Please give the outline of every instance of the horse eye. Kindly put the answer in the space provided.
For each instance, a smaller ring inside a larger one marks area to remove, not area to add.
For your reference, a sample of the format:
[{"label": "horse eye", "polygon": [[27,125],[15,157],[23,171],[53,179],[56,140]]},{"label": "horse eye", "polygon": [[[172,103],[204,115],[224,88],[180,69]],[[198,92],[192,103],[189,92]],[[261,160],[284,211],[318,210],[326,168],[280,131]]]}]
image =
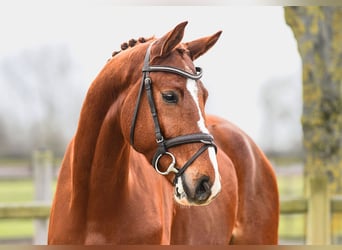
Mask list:
[{"label": "horse eye", "polygon": [[170,103],[177,103],[178,101],[178,97],[176,93],[172,92],[164,92],[166,93],[162,93],[162,97],[165,102]]}]

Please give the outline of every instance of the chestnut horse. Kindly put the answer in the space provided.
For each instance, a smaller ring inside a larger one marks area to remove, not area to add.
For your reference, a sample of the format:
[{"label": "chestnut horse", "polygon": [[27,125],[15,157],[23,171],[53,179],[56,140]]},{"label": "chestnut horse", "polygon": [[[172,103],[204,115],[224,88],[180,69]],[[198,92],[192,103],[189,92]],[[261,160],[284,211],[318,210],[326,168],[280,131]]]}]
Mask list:
[{"label": "chestnut horse", "polygon": [[183,22],[159,39],[155,38],[133,40],[119,53],[113,55],[91,85],[84,101],[76,134],[67,148],[59,174],[57,187],[51,211],[48,239],[48,244],[277,244],[277,238],[279,210],[278,192],[275,175],[269,162],[257,145],[242,131],[231,123],[221,118],[205,114],[204,108],[208,93],[201,81],[202,69],[194,66],[193,61],[204,53],[216,43],[221,32],[186,43],[181,43],[187,22]]}]

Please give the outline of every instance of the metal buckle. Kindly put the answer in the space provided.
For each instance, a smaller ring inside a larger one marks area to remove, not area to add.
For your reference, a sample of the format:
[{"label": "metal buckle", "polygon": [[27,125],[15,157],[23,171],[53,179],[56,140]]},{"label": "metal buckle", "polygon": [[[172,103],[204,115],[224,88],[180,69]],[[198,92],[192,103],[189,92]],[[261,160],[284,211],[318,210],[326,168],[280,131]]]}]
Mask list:
[{"label": "metal buckle", "polygon": [[[164,141],[164,137],[162,135],[160,139],[156,138],[157,145],[158,144],[159,144],[163,142]],[[167,151],[166,153],[168,153]]]},{"label": "metal buckle", "polygon": [[[175,158],[173,154],[169,152],[166,152],[157,156],[154,166],[154,167],[157,172],[162,175],[167,175],[172,172],[177,173],[180,171],[176,168],[175,167],[176,162]],[[172,161],[166,171],[163,172],[159,170],[158,163],[160,159],[163,155],[168,155],[170,157]]]},{"label": "metal buckle", "polygon": [[200,140],[200,142],[203,142],[201,143],[209,145],[213,144],[212,141]]}]

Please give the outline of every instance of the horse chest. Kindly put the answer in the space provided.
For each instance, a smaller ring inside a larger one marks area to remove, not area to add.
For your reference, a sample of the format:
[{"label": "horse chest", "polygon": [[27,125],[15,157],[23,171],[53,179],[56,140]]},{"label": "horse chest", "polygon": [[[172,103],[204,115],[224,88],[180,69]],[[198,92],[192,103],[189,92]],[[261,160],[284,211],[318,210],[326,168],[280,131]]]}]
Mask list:
[{"label": "horse chest", "polygon": [[230,218],[230,212],[224,212],[230,209],[226,206],[224,207],[220,204],[216,205],[214,204],[209,207],[187,207],[189,208],[179,207],[177,210],[172,229],[172,237],[171,244],[207,245],[216,244],[224,245],[228,244],[231,236],[234,225],[234,218]]},{"label": "horse chest", "polygon": [[[129,242],[134,241],[135,243],[154,244],[168,244],[170,240],[170,230],[174,205],[173,200],[172,191],[170,185],[163,186],[160,182],[156,181],[156,177],[160,178],[156,175],[154,181],[146,180],[143,182],[135,182],[136,185],[132,188],[126,203],[125,209],[121,211],[122,213],[121,218],[127,218],[121,221],[122,229],[127,230],[128,234],[126,240]],[[159,184],[152,183],[154,182]]]},{"label": "horse chest", "polygon": [[90,244],[161,244],[164,238],[165,228],[164,222],[165,222],[164,214],[156,207],[152,204],[148,205],[141,203],[132,202],[127,204],[119,210],[113,210],[113,214],[104,221],[97,221],[92,225],[90,225],[87,235],[87,239],[86,242]]},{"label": "horse chest", "polygon": [[237,206],[237,191],[235,183],[236,180],[232,171],[232,165],[225,165],[225,168],[221,169],[222,185],[222,190],[218,197],[207,206],[194,206],[188,207],[176,206],[176,211],[173,222],[171,241],[172,244],[208,245],[215,244],[226,245],[230,243],[236,220]]},{"label": "horse chest", "polygon": [[94,220],[89,222],[86,239],[87,244],[168,244],[170,241],[170,228],[173,209],[172,208],[173,204],[172,195],[168,195],[169,191],[163,191],[163,188],[151,188],[153,181],[149,183],[135,180],[131,184],[126,194],[114,202],[107,203],[107,208],[104,213],[98,214]]}]

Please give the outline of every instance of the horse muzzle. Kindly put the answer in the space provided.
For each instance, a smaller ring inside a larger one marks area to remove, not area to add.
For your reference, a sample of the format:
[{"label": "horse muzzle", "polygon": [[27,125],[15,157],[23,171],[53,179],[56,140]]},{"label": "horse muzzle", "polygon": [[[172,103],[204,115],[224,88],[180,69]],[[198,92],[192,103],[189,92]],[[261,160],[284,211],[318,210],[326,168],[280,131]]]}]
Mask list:
[{"label": "horse muzzle", "polygon": [[183,175],[175,179],[175,198],[176,202],[182,205],[191,206],[193,205],[198,206],[208,205],[219,193],[221,191],[221,187],[217,188],[217,185],[213,185],[208,176],[203,176],[195,180],[191,181],[187,181],[187,175]]}]

